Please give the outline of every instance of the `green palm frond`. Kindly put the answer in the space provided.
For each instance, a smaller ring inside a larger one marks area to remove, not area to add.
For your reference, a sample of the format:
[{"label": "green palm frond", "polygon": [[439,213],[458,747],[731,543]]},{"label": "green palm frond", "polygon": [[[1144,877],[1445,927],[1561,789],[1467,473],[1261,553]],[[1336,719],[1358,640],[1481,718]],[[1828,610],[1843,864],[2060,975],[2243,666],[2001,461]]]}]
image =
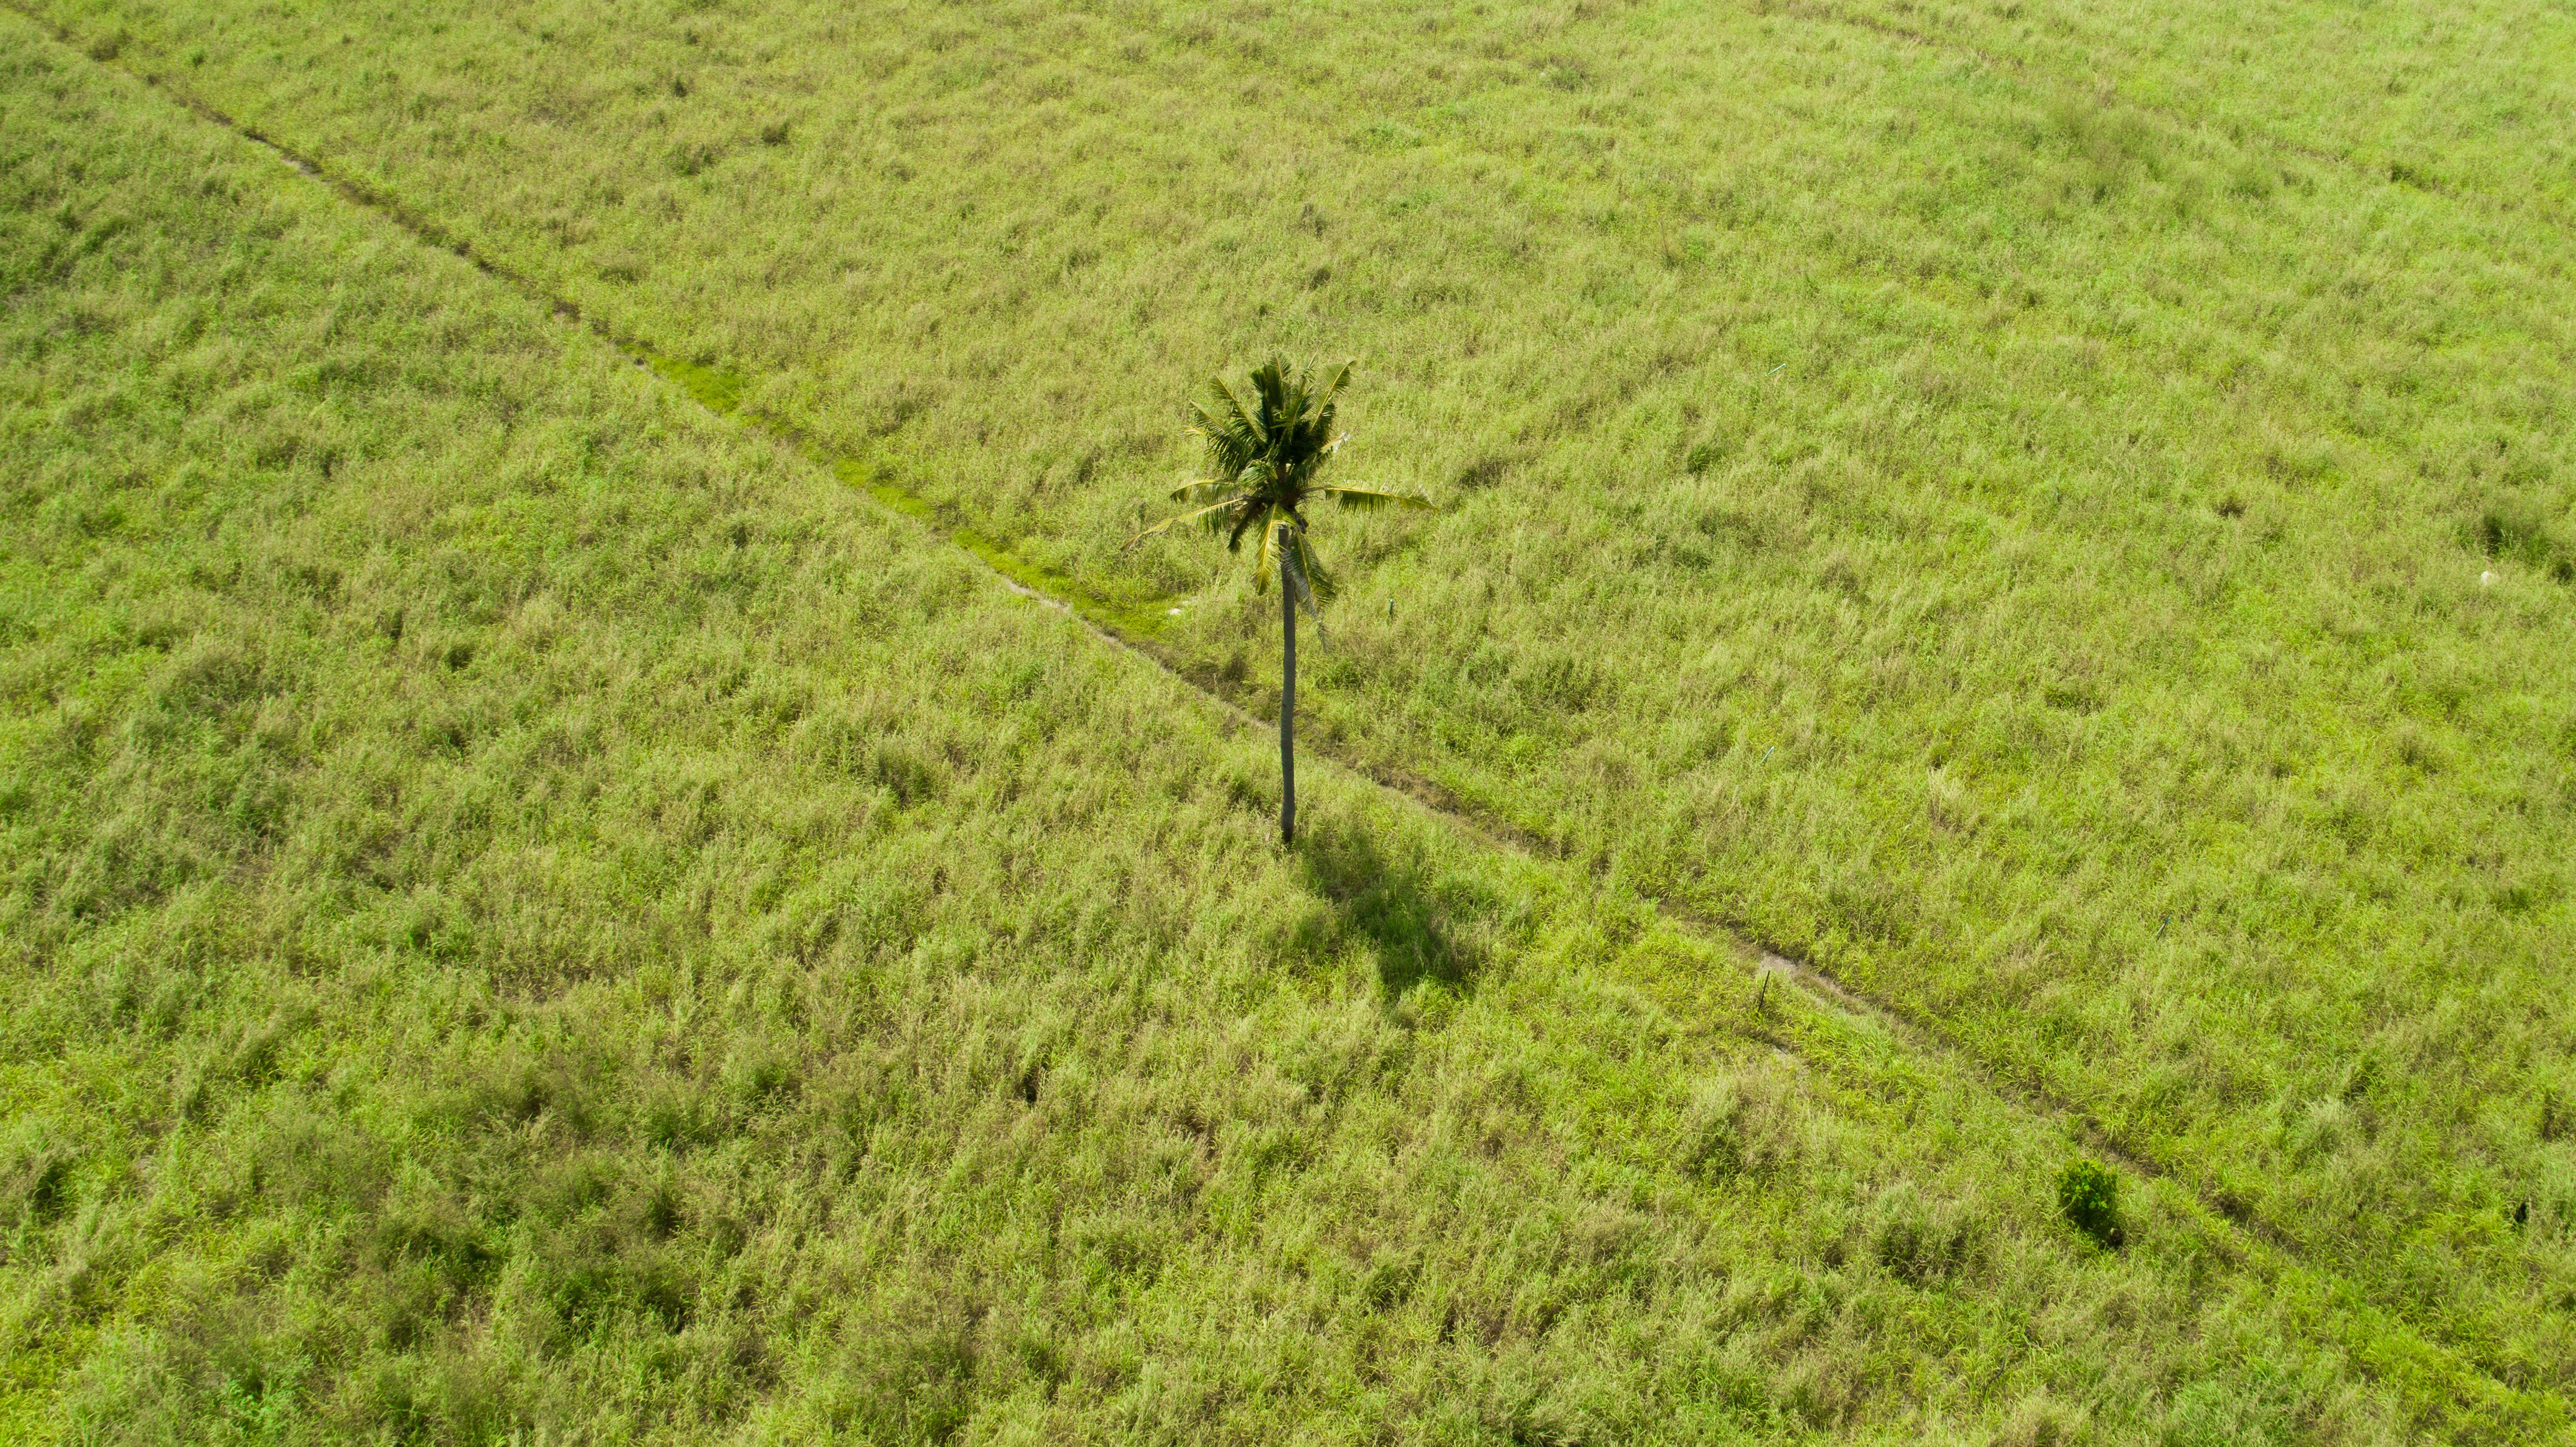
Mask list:
[{"label": "green palm frond", "polygon": [[1338,592],[1338,585],[1322,563],[1304,529],[1282,529],[1297,573],[1304,584],[1309,610],[1320,615],[1320,606],[1333,600]]},{"label": "green palm frond", "polygon": [[1208,397],[1192,405],[1199,422],[1191,430],[1203,440],[1207,454],[1211,480],[1225,486],[1254,480],[1247,477],[1273,445],[1269,431],[1258,411],[1247,409],[1242,400],[1222,378],[1211,379]]},{"label": "green palm frond", "polygon": [[1229,553],[1238,551],[1244,532],[1261,525],[1267,532],[1266,524],[1269,510],[1261,506],[1257,497],[1247,495],[1237,501],[1241,504],[1241,510],[1233,516],[1227,531],[1227,545]]},{"label": "green palm frond", "polygon": [[1277,544],[1283,530],[1274,520],[1266,519],[1259,531],[1259,539],[1256,552],[1254,581],[1256,592],[1266,594],[1278,569],[1279,555]]},{"label": "green palm frond", "polygon": [[1344,507],[1366,509],[1393,506],[1427,510],[1432,504],[1415,495],[1354,486],[1323,486],[1314,480],[1346,439],[1335,431],[1339,394],[1350,382],[1355,364],[1347,360],[1316,378],[1297,371],[1283,359],[1274,358],[1252,369],[1240,387],[1215,377],[1191,404],[1192,433],[1204,450],[1206,474],[1175,489],[1170,498],[1193,509],[1138,533],[1135,541],[1164,532],[1181,522],[1195,522],[1225,539],[1230,551],[1239,552],[1247,534],[1255,537],[1255,587],[1266,593],[1280,573],[1284,547],[1291,551],[1311,606],[1330,600],[1338,589],[1308,538],[1307,505],[1325,497]]},{"label": "green palm frond", "polygon": [[1212,436],[1241,436],[1257,449],[1266,439],[1259,411],[1246,408],[1239,394],[1221,377],[1210,378],[1210,400],[1196,404],[1203,428]]},{"label": "green palm frond", "polygon": [[1212,533],[1222,534],[1235,525],[1232,514],[1241,507],[1242,499],[1236,497],[1168,518],[1137,533],[1128,541],[1130,546],[1184,523],[1197,522]]},{"label": "green palm frond", "polygon": [[1391,505],[1420,510],[1429,510],[1433,504],[1418,495],[1347,486],[1330,486],[1313,489],[1318,494],[1329,497],[1344,507],[1365,510]]}]

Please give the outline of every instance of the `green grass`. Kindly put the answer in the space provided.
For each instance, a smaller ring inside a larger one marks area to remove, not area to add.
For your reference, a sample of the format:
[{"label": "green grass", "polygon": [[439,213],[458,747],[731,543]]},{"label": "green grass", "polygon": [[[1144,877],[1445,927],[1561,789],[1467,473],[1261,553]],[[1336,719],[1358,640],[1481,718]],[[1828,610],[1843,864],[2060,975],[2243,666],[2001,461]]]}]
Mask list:
[{"label": "green grass", "polygon": [[[834,455],[808,442],[800,449],[846,483],[863,488],[888,507],[939,529],[949,539],[1022,588],[1068,604],[1091,620],[1117,628],[1130,638],[1150,638],[1159,633],[1170,611],[1156,608],[1159,599],[1122,601],[1104,594],[1082,577],[1036,563],[983,536],[961,520],[957,508],[941,506],[896,483],[885,481],[858,458]],[[745,380],[740,374],[655,353],[629,342],[623,348],[656,373],[678,384],[703,406],[722,417],[738,414]],[[771,420],[771,429],[793,439],[793,430],[779,427]]]},{"label": "green grass", "polygon": [[1752,988],[1740,958],[1559,863],[1506,853],[1368,782],[1328,768],[1310,782],[1308,843],[1273,847],[1266,740],[1176,679],[1037,603],[794,449],[718,419],[611,345],[18,22],[0,20],[0,372],[6,713],[0,713],[0,1030],[1,1432],[26,1441],[1397,1440],[2392,1441],[2421,1428],[2525,1438],[2559,1420],[2152,1180],[2123,1197],[2127,1249],[2103,1252],[2059,1216],[2065,1135],[1874,1027]]},{"label": "green grass", "polygon": [[2252,1218],[2502,1383],[2558,1394],[2576,1371],[2576,1165],[2543,1116],[2572,1091],[2563,964],[2576,950],[2575,468],[2567,453],[2566,16],[2545,6],[1809,7],[892,7],[866,15],[781,1],[633,17],[571,4],[503,13],[434,4],[370,14],[63,2],[46,13],[408,207],[658,352],[739,376],[741,405],[924,501],[1029,577],[1164,614],[1156,646],[1193,677],[1264,707],[1262,612],[1203,549],[1118,549],[1184,465],[1175,400],[1205,372],[1273,349],[1362,358],[1350,476],[1435,493],[1443,517],[1356,524],[1338,545],[1353,596],[1308,684],[1321,741],[1385,777],[1417,778],[1622,885],[1799,952],[2093,1115],[2122,1145]]},{"label": "green grass", "polygon": [[[1176,400],[1205,372],[1274,348],[1362,359],[1349,476],[1435,494],[1440,517],[1356,522],[1331,546],[1351,589],[1304,691],[1336,755],[1543,842],[1540,915],[1641,901],[1739,926],[1935,1023],[1992,1074],[2069,1101],[2291,1252],[2207,1288],[2142,1228],[2143,1312],[2106,1307],[2052,1351],[2072,1261],[1951,1290],[1969,1336],[1873,1327],[1820,1421],[1907,1436],[1910,1413],[2002,1425],[2043,1386],[2108,1437],[2535,1436],[2576,1370],[2565,962],[2575,944],[2565,19],[2547,7],[888,8],[780,4],[615,13],[433,5],[363,15],[193,4],[47,7],[75,43],[212,101],[643,349],[693,395],[779,428],[792,446],[685,421],[628,391],[689,446],[770,458],[758,506],[859,526],[835,469],[939,530],[900,537],[904,567],[956,539],[1259,712],[1269,617],[1216,560],[1186,546],[1120,552],[1184,464]],[[357,709],[386,737],[608,711],[651,784],[620,803],[540,757],[461,770],[462,841],[421,865],[447,910],[363,935],[595,1039],[662,1010],[688,931],[759,940],[779,902],[752,891],[725,926],[645,799],[691,776],[675,760],[801,758],[749,702],[685,670],[562,677],[547,703],[334,673],[298,695]],[[128,873],[281,893],[222,927],[342,937],[315,801],[367,797],[348,775],[266,803],[250,764],[51,759],[12,785],[20,960],[122,958],[123,940],[190,937]],[[1116,674],[1156,700],[1125,714],[995,681],[1098,648],[1061,618],[1020,641],[956,642],[999,716],[1061,718],[1053,774],[1111,789],[1146,742],[1198,780],[1215,751],[1250,807],[1223,806],[1237,853],[1170,845],[1190,814],[1149,787],[1056,840],[1065,869],[1174,846],[1173,915],[1207,923],[1199,945],[1150,956],[1201,1012],[1181,1039],[1225,1038],[1248,997],[1386,1019],[1398,991],[1351,962],[1275,979],[1302,869],[1254,847],[1262,766],[1255,742],[1163,736],[1186,693]],[[827,648],[803,555],[683,550],[682,500],[541,522],[488,458],[422,475],[417,537],[354,500],[314,569],[482,597],[496,628],[562,568],[703,568],[747,603],[729,643],[836,696],[906,697],[947,615],[869,661]],[[77,575],[188,617],[278,527],[154,521],[190,560],[158,575],[80,551],[119,547],[172,464],[102,461],[141,410],[149,353],[62,295],[98,218],[12,210],[12,345],[84,383],[12,395],[13,445],[86,469],[79,488],[24,464],[30,560],[13,599]],[[1911,1160],[1916,1120],[1979,1120],[1951,1181],[1998,1238],[2068,1252],[2053,1200],[2070,1144],[1945,1080],[1909,1118],[1868,1085],[1842,1162]],[[1519,908],[1459,1016],[1543,1022],[1616,977],[1666,1006],[1685,1038],[1743,1005],[1660,973],[1618,926],[1535,922]],[[1526,1046],[1565,1072],[1520,1181],[1569,1182],[1627,1115],[1597,1081],[1689,1097],[1690,1046],[1655,1058]],[[130,1399],[183,1339],[162,1284],[21,1356]],[[1562,1379],[1634,1436],[1660,1400],[1600,1343],[1697,1339],[1679,1288],[1604,1309]],[[107,699],[68,713],[70,622],[12,625],[26,738],[164,747]],[[1019,881],[1017,798],[950,791],[920,844]],[[794,774],[770,784],[778,813],[692,827],[779,852],[776,889],[829,876],[796,811],[828,791]],[[1439,1354],[1407,1399],[1502,1432],[1544,1398]],[[1745,1259],[1830,1274],[1834,1191],[1793,1190]],[[1218,1335],[1157,1338],[1152,1361],[1060,1421],[1244,1363]],[[670,602],[612,604],[563,627],[629,659],[686,658]],[[445,366],[461,380],[507,348],[392,320],[370,386]],[[1108,1059],[1118,951],[1055,940],[1065,1002]],[[327,336],[240,341],[222,376],[340,386]],[[608,447],[604,389],[648,380],[586,342],[559,458]],[[450,1323],[496,1402],[602,1401]],[[1189,1259],[1168,1302],[1267,1301],[1279,1257]],[[330,443],[196,435],[211,476],[264,477]],[[169,957],[355,979],[260,934]],[[931,975],[907,997],[943,1061],[978,1018]],[[959,909],[1015,939],[1043,906],[1003,890]],[[214,283],[176,274],[118,305],[184,315]],[[499,284],[454,264],[407,282],[444,307]],[[507,1040],[376,1052],[463,1073]],[[383,420],[385,435],[464,447],[492,424]],[[1476,898],[1532,887],[1452,839]],[[89,165],[138,164],[176,139],[91,142]],[[651,1083],[580,1065],[603,1112]],[[1746,1366],[1776,1408],[1801,1370],[1784,1357]],[[1447,1188],[1370,1176],[1388,1211]],[[356,668],[338,634],[310,644],[311,667]]]}]

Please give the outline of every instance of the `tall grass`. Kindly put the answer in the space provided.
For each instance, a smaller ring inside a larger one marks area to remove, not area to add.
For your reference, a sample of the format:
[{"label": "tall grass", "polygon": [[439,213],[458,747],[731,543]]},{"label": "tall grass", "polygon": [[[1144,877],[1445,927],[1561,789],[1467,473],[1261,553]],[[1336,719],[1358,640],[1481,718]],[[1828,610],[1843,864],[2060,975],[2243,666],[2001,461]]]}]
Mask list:
[{"label": "tall grass", "polygon": [[1182,462],[1170,406],[1188,379],[1275,346],[1363,358],[1357,430],[1352,476],[1441,495],[1440,519],[1373,524],[1351,553],[1354,606],[1310,680],[1316,732],[1349,759],[1422,779],[1633,888],[1800,951],[2102,1119],[2122,1143],[2287,1238],[2503,1381],[2557,1390],[2574,1369],[2571,1163],[2543,1107],[2571,1090],[2564,990],[2576,808],[2576,481],[2567,452],[2565,176],[2552,160],[2565,18],[2544,7],[1763,7],[882,7],[864,13],[780,2],[627,16],[576,4],[503,12],[430,4],[368,15],[62,3],[48,13],[427,214],[556,293],[676,356],[739,378],[746,404],[875,463],[994,543],[1162,625],[1155,644],[1203,680],[1265,706],[1251,598],[1185,551],[1120,564],[1115,544]]},{"label": "tall grass", "polygon": [[1176,681],[1023,597],[799,457],[718,422],[617,352],[169,103],[0,22],[0,456],[0,881],[0,1433],[80,1442],[1222,1440],[2395,1440],[2416,1430],[2525,1440],[2557,1420],[2153,1181],[2124,1198],[2127,1250],[2102,1251],[2058,1217],[2065,1137],[1868,1027],[1746,991],[1736,961],[1559,863],[1509,856],[1345,773],[1310,778],[1308,845],[1271,847],[1262,740]]}]

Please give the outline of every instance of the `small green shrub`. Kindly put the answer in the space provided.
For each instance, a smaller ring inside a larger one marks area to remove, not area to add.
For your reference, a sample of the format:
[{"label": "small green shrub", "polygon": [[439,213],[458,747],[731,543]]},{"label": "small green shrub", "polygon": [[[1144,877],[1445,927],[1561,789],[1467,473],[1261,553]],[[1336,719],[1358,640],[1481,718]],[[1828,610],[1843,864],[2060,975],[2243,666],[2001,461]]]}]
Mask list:
[{"label": "small green shrub", "polygon": [[2058,1177],[2058,1195],[2062,1214],[2075,1227],[2103,1247],[2116,1250],[2125,1242],[2119,1207],[2119,1177],[2114,1171],[2090,1159],[2079,1159],[2066,1165]]}]

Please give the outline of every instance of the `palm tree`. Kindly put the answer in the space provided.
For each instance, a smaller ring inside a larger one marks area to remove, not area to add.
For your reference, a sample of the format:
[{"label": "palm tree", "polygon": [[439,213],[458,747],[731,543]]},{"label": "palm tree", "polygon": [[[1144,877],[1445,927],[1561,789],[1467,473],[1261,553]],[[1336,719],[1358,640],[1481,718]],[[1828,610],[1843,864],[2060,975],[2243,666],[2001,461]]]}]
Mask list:
[{"label": "palm tree", "polygon": [[1192,408],[1196,421],[1191,431],[1205,446],[1209,474],[1172,492],[1172,500],[1198,506],[1141,532],[1136,541],[1191,521],[1226,539],[1229,552],[1237,552],[1248,534],[1256,539],[1255,589],[1266,593],[1275,574],[1280,577],[1283,607],[1283,687],[1279,723],[1283,791],[1282,840],[1293,844],[1295,812],[1293,741],[1296,671],[1296,611],[1301,602],[1314,613],[1338,591],[1309,541],[1305,508],[1320,496],[1346,507],[1430,507],[1422,497],[1358,487],[1320,485],[1315,477],[1346,439],[1333,433],[1337,395],[1351,375],[1353,363],[1345,362],[1318,388],[1277,358],[1249,374],[1248,397],[1218,376]]}]

